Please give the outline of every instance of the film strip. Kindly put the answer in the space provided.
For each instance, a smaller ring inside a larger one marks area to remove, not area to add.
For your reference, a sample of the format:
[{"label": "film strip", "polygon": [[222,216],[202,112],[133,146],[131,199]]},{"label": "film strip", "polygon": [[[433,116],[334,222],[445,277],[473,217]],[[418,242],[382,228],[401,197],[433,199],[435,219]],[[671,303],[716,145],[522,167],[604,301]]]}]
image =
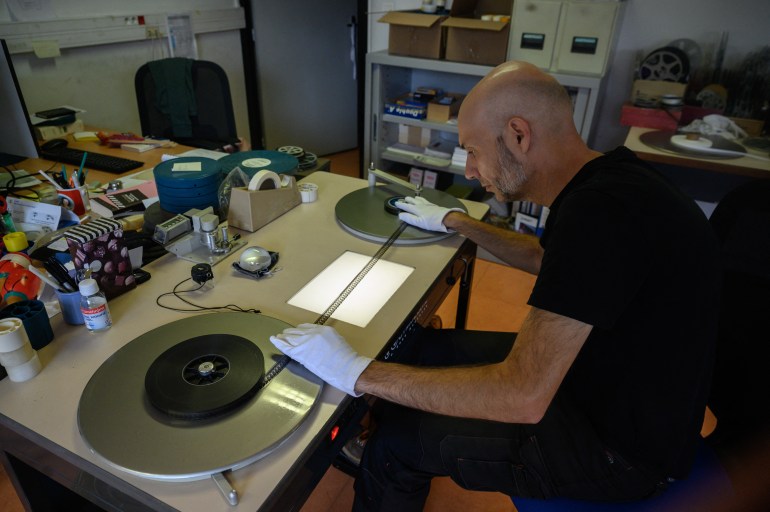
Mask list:
[{"label": "film strip", "polygon": [[[405,222],[401,222],[398,227],[372,257],[362,269],[351,281],[335,300],[313,323],[317,325],[324,325],[337,309],[382,257],[408,226]],[[288,356],[283,355],[264,376],[263,387],[265,386],[286,367],[292,359]]]}]

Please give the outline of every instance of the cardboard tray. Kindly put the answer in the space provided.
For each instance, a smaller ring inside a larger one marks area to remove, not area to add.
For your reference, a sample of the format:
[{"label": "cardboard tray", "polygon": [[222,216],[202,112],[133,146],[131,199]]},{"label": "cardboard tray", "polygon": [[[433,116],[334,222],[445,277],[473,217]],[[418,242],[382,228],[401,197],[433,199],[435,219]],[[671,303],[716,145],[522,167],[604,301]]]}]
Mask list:
[{"label": "cardboard tray", "polygon": [[253,232],[266,225],[301,203],[301,198],[298,187],[294,178],[290,176],[290,184],[279,189],[261,190],[251,191],[244,187],[232,188],[228,213],[228,225],[234,227]]}]

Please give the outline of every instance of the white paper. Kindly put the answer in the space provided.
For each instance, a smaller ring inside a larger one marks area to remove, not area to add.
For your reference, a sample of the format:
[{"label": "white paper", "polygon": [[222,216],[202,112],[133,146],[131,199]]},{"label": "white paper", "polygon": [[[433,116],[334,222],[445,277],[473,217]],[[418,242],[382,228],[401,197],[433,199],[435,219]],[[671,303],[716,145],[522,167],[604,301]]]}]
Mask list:
[{"label": "white paper", "polygon": [[[413,272],[414,268],[380,259],[331,316],[336,319],[364,328]],[[342,255],[308,283],[287,302],[289,304],[321,314],[327,309],[371,259],[371,257],[348,251]]]},{"label": "white paper", "polygon": [[62,213],[62,208],[57,205],[33,201],[15,197],[7,197],[7,203],[12,219],[17,228],[27,233],[27,238],[31,241],[35,240],[44,234],[49,233],[57,229]]}]

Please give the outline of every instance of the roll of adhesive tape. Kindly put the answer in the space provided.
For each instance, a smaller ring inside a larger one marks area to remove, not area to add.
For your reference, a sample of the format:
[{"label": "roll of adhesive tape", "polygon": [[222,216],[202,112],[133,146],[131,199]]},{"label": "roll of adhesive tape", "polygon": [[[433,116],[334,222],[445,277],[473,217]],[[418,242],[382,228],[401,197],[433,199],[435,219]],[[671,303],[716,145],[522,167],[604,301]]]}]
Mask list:
[{"label": "roll of adhesive tape", "polygon": [[313,202],[317,199],[318,195],[318,186],[312,183],[300,183],[299,187],[302,203],[308,203]]},{"label": "roll of adhesive tape", "polygon": [[37,353],[28,342],[18,349],[10,352],[0,353],[0,364],[7,368],[17,366],[28,362]]},{"label": "roll of adhesive tape", "polygon": [[275,189],[281,188],[281,180],[276,172],[268,170],[261,170],[256,173],[249,182],[248,190],[253,191]]},{"label": "roll of adhesive tape", "polygon": [[42,365],[36,352],[31,359],[25,363],[14,367],[6,367],[6,371],[11,381],[16,382],[24,382],[36,376],[42,369]]},{"label": "roll of adhesive tape", "polygon": [[15,317],[11,317],[0,320],[0,352],[6,353],[16,351],[24,345],[30,343],[28,336],[21,320]]}]

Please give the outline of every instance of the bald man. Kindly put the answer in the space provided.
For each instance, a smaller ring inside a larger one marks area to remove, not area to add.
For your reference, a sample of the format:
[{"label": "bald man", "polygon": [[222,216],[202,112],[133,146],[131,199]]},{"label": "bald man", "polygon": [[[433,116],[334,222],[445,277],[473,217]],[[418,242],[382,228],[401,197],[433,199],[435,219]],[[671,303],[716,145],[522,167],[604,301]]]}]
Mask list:
[{"label": "bald man", "polygon": [[542,239],[500,229],[414,197],[399,204],[401,220],[426,230],[460,232],[507,263],[538,275],[530,300],[531,309],[518,334],[425,329],[409,365],[375,361],[357,355],[333,328],[304,324],[271,338],[277,347],[335,386],[355,396],[366,393],[382,398],[376,430],[367,443],[356,485],[355,510],[422,510],[432,476],[447,475],[467,489],[498,491],[513,496],[618,501],[641,500],[665,491],[667,478],[685,478],[693,460],[706,405],[715,345],[719,276],[716,242],[705,217],[695,204],[625,147],[604,154],[588,149],[574,127],[570,97],[553,78],[527,63],[509,62],[497,67],[467,95],[458,118],[460,141],[468,152],[466,174],[502,201],[528,200],[551,208]]}]

